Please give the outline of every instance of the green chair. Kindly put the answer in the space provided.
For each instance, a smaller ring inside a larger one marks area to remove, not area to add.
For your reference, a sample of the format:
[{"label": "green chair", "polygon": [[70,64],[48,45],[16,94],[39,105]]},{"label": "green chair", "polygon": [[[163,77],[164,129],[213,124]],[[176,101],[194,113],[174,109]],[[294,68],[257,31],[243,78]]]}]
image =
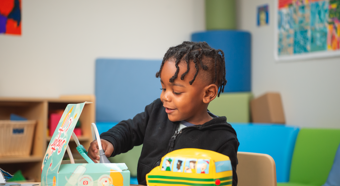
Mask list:
[{"label": "green chair", "polygon": [[334,158],[338,147],[340,142],[340,129],[313,129],[301,128],[297,138],[293,155],[290,173],[290,178],[288,183],[278,183],[277,186],[322,186],[326,181],[329,173],[332,167]]},{"label": "green chair", "polygon": [[129,151],[125,153],[120,154],[116,156],[109,158],[110,162],[115,163],[125,163],[130,171],[131,177],[137,177],[137,167],[139,158],[141,153],[142,147],[144,145],[138,145],[140,146],[136,146]]}]

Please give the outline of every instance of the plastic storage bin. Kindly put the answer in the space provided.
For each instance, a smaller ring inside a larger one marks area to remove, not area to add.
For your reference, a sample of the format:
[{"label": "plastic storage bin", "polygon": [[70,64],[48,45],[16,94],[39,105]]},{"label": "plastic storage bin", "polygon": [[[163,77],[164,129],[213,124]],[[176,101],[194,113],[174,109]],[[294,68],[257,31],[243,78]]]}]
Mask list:
[{"label": "plastic storage bin", "polygon": [[34,132],[34,128],[36,124],[36,120],[20,121],[0,120],[0,157],[11,156],[29,156],[31,151],[33,139]]}]

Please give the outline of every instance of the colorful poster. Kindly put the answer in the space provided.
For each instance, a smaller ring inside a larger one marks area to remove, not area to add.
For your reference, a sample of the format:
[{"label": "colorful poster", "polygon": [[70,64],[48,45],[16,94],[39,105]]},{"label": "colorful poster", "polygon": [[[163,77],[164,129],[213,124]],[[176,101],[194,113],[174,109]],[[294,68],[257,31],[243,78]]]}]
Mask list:
[{"label": "colorful poster", "polygon": [[21,35],[21,0],[0,0],[0,34],[6,34]]},{"label": "colorful poster", "polygon": [[278,0],[277,9],[277,14],[276,41],[277,45],[275,52],[277,60],[289,60],[309,58],[333,56],[340,55],[340,0]]}]

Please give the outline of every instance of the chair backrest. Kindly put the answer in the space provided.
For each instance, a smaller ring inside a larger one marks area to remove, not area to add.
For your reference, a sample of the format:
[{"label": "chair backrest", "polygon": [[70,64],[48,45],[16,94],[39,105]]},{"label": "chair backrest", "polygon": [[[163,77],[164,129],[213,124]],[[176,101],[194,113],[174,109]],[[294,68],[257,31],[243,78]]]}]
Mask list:
[{"label": "chair backrest", "polygon": [[142,149],[143,145],[138,145],[140,146],[136,146],[129,151],[128,152],[117,155],[115,157],[111,157],[109,158],[110,162],[115,163],[125,163],[127,166],[130,172],[131,177],[137,177],[137,170],[138,162]]},{"label": "chair backrest", "polygon": [[238,176],[238,186],[277,186],[276,173],[276,169],[274,160],[271,156],[267,154],[255,153],[242,152],[238,152],[237,156],[238,158],[237,174]]},{"label": "chair backrest", "polygon": [[288,182],[289,180],[291,162],[294,148],[299,129],[298,127],[273,124],[231,124],[236,131],[240,145],[238,151],[245,152],[250,152],[268,154],[274,159],[276,166],[277,182]]},{"label": "chair backrest", "polygon": [[290,182],[304,184],[319,185],[323,185],[326,181],[329,173],[333,164],[334,158],[338,147],[340,142],[340,129],[331,129],[301,128],[297,138],[292,160],[290,178]]}]

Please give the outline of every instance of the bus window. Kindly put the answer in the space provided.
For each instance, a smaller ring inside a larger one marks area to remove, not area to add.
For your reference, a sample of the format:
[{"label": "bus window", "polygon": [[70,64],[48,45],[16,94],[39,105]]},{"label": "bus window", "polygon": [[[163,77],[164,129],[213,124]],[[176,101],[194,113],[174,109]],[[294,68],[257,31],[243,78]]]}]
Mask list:
[{"label": "bus window", "polygon": [[216,172],[216,173],[221,172],[228,171],[232,170],[232,169],[231,165],[230,160],[225,160],[227,161],[223,161],[215,162]]},{"label": "bus window", "polygon": [[208,174],[209,172],[209,166],[210,160],[199,159],[197,165],[197,173],[204,174]]},{"label": "bus window", "polygon": [[189,173],[194,173],[196,168],[196,164],[197,160],[195,159],[186,159],[185,164],[185,168],[184,172]]},{"label": "bus window", "polygon": [[171,171],[172,163],[173,163],[173,159],[168,157],[165,157],[162,164],[162,169],[160,170],[165,171]]},{"label": "bus window", "polygon": [[184,159],[175,159],[174,162],[173,168],[173,172],[183,172]]}]

